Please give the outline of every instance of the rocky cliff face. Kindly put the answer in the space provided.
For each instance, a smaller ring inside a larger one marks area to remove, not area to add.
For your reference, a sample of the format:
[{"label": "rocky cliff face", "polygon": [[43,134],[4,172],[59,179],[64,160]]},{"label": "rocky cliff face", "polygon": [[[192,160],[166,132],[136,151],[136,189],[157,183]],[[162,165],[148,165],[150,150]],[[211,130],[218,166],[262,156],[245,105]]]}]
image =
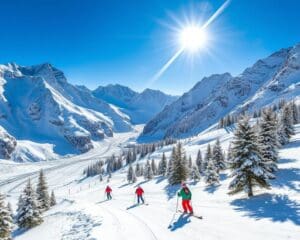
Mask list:
[{"label": "rocky cliff face", "polygon": [[283,98],[290,99],[300,95],[300,46],[299,44],[291,48],[281,50],[264,59],[258,61],[251,67],[246,69],[243,73],[238,76],[234,77],[227,73],[214,75],[204,78],[190,90],[173,103],[158,114],[146,125],[140,138],[141,140],[158,139],[166,137],[185,137],[194,135],[215,123],[222,117],[231,112],[239,112],[243,110],[251,111],[276,102]]}]

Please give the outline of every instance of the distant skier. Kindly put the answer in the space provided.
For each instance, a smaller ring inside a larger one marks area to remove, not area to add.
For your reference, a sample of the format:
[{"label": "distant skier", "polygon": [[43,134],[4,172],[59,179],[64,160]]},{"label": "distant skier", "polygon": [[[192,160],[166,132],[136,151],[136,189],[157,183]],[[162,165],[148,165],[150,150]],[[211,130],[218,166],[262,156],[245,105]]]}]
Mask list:
[{"label": "distant skier", "polygon": [[144,190],[139,186],[138,186],[135,192],[137,196],[137,197],[138,204],[140,204],[140,200],[144,205],[144,197],[143,199]]},{"label": "distant skier", "polygon": [[178,196],[181,197],[182,197],[182,208],[183,206],[184,213],[188,213],[188,210],[190,214],[193,214],[193,209],[190,203],[191,203],[191,200],[192,194],[190,190],[185,183],[182,183],[182,187],[178,193]]},{"label": "distant skier", "polygon": [[105,190],[106,195],[107,199],[107,200],[111,200],[112,198],[111,194],[112,190],[108,185]]}]

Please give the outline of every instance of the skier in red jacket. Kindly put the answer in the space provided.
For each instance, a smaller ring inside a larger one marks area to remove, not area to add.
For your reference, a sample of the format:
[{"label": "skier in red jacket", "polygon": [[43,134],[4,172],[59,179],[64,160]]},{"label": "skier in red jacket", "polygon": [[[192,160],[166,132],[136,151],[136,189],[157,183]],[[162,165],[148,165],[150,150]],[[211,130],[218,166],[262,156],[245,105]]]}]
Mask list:
[{"label": "skier in red jacket", "polygon": [[140,200],[144,205],[144,197],[143,199],[144,190],[139,186],[138,186],[135,192],[137,196],[137,197],[138,204],[140,204]]},{"label": "skier in red jacket", "polygon": [[111,194],[112,190],[108,185],[105,190],[106,196],[107,196],[107,200],[111,200],[112,198]]}]

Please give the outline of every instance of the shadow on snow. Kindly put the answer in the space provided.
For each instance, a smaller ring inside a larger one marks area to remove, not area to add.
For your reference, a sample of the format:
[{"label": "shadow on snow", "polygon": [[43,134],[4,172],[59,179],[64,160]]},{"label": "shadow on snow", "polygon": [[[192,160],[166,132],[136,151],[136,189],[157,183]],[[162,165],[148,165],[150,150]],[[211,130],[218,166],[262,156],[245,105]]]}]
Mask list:
[{"label": "shadow on snow", "polygon": [[265,218],[270,219],[274,222],[283,222],[290,221],[297,225],[300,225],[300,205],[296,202],[289,199],[287,195],[265,194],[255,196],[249,199],[238,199],[231,202],[231,205],[233,205],[237,211],[245,212],[245,216],[248,216],[257,220]]},{"label": "shadow on snow", "polygon": [[277,173],[276,172],[277,177],[278,178],[272,181],[272,186],[281,188],[286,187],[287,187],[295,191],[300,192],[300,188],[299,183],[297,187],[296,181],[297,182],[299,182],[300,176],[300,169],[296,168],[286,168],[282,169],[279,169]]},{"label": "shadow on snow", "polygon": [[173,223],[172,227],[169,229],[172,231],[174,231],[185,226],[187,224],[191,222],[190,217],[189,215],[184,215],[182,214],[177,220],[177,221]]}]

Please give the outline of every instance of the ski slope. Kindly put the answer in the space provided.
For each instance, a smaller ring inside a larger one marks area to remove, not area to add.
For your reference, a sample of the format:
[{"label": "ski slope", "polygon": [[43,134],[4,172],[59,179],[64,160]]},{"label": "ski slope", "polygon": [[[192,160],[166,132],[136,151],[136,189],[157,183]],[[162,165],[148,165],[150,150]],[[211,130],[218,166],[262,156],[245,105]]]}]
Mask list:
[{"label": "ski slope", "polygon": [[[83,168],[93,159],[103,157],[120,150],[120,144],[132,140],[138,133],[120,134],[111,142],[107,142],[93,152],[72,159],[58,160],[53,163],[28,164],[24,167],[27,172],[22,174],[30,174],[35,182],[36,172],[41,166],[45,166],[49,187],[55,191],[58,203],[55,207],[44,214],[44,223],[26,232],[14,232],[14,239],[21,240],[54,240],[58,239],[67,240],[92,240],[101,239],[110,240],[125,239],[162,240],[169,239],[180,240],[184,239],[197,240],[216,240],[220,239],[231,240],[239,239],[250,240],[296,240],[300,239],[300,125],[296,125],[296,133],[290,144],[280,150],[280,161],[277,179],[273,181],[271,190],[256,190],[253,198],[249,199],[243,194],[232,196],[227,195],[229,180],[226,172],[221,175],[221,184],[217,187],[207,187],[202,180],[197,184],[190,182],[189,184],[193,194],[193,205],[195,213],[203,216],[203,220],[185,216],[175,213],[177,200],[176,195],[177,187],[168,187],[165,179],[159,177],[147,182],[142,178],[137,179],[144,189],[146,201],[149,205],[135,206],[134,192],[136,184],[127,184],[125,168],[114,174],[109,184],[113,190],[113,200],[105,202],[104,189],[107,184],[106,179],[102,182],[96,177],[86,179],[82,174]],[[219,136],[224,150],[232,137],[232,130],[225,129],[214,130],[212,129],[194,138],[188,139],[184,142],[185,149],[194,159],[199,147],[204,154],[208,142],[209,143]],[[8,197],[15,209],[16,201],[25,184],[24,176],[15,181],[5,182],[10,179],[19,177],[22,171],[21,165],[15,163],[17,167],[10,169],[11,173],[1,176],[0,191],[9,192]],[[168,156],[172,146],[168,146],[152,154],[151,158],[160,159],[161,154],[164,150]],[[52,171],[51,167],[58,167]],[[173,227],[168,228],[171,222]]]}]

